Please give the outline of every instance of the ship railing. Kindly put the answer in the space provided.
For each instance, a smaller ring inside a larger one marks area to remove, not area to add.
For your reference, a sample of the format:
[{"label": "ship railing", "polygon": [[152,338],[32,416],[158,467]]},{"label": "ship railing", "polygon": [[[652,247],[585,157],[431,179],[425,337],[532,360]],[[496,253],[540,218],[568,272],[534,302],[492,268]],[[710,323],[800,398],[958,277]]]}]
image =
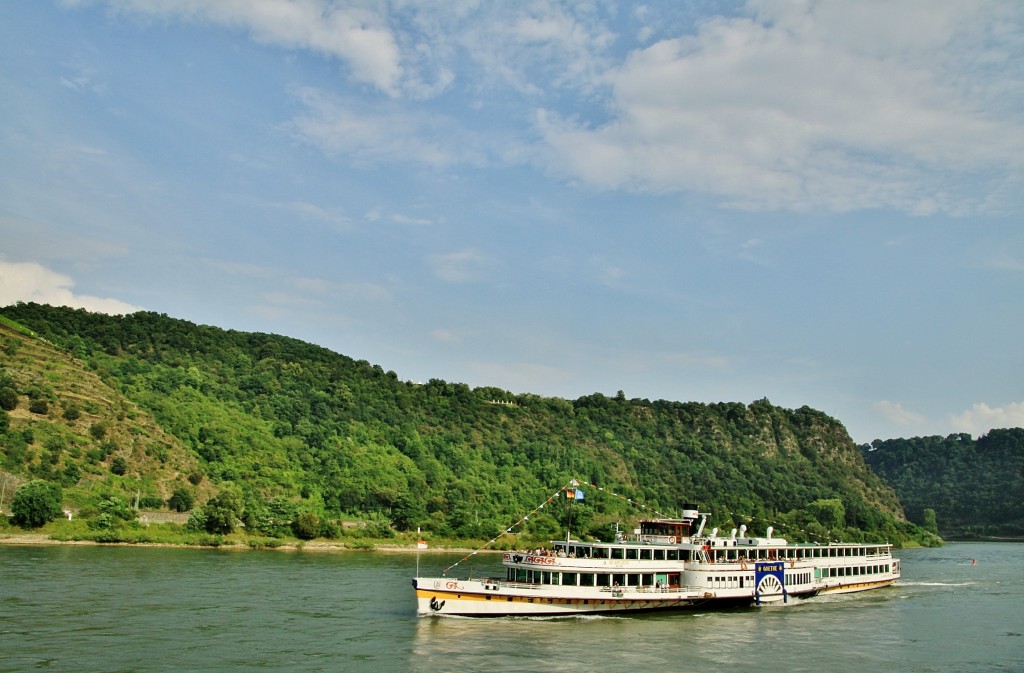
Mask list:
[{"label": "ship railing", "polygon": [[598,588],[599,592],[616,593],[623,593],[621,592],[648,594],[653,594],[674,593],[686,588],[678,586],[664,586],[660,587],[644,586],[628,586],[624,587],[608,586]]},{"label": "ship railing", "polygon": [[494,589],[507,588],[526,590],[534,590],[549,589],[556,585],[520,582],[511,582],[504,580],[484,580],[485,589],[492,586]]},{"label": "ship railing", "polygon": [[[582,588],[575,585],[557,585],[533,583],[516,582],[494,579],[486,579],[481,581],[485,588],[492,590],[504,589],[531,590],[535,591],[548,590],[562,586],[569,588]],[[675,593],[687,588],[675,585],[667,586],[608,586],[594,587],[600,592],[613,594],[622,592],[648,594],[658,594]]]}]

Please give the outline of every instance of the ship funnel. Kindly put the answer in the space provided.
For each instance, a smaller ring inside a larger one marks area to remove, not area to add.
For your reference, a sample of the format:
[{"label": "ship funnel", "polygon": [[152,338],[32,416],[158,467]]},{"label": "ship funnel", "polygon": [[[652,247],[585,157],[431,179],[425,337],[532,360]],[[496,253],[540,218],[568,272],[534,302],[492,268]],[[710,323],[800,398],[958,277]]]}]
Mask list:
[{"label": "ship funnel", "polygon": [[690,519],[695,520],[699,517],[699,513],[697,505],[692,504],[684,504],[682,510],[682,517],[685,519]]},{"label": "ship funnel", "polygon": [[745,537],[745,534],[747,530],[747,526],[745,525],[741,525],[740,528],[739,534],[741,538]]},{"label": "ship funnel", "polygon": [[773,526],[769,526],[766,532],[766,536],[769,540],[770,539],[772,538],[773,530],[774,530]]}]

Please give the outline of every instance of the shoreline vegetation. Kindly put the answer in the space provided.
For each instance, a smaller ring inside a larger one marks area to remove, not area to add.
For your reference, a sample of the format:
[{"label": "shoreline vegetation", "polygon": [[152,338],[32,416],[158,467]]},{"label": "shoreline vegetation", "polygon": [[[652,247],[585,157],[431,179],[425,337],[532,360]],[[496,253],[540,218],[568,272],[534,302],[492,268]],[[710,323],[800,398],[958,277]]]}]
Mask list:
[{"label": "shoreline vegetation", "polygon": [[[112,529],[97,530],[82,519],[72,521],[61,519],[49,523],[38,529],[25,529],[0,521],[0,546],[62,545],[173,548],[197,549],[306,551],[315,552],[360,552],[375,551],[391,553],[500,553],[506,551],[544,546],[551,541],[531,535],[506,534],[492,541],[455,539],[408,532],[396,534],[392,537],[374,537],[355,534],[345,535],[339,538],[317,538],[306,540],[293,537],[271,537],[247,534],[244,530],[222,535],[194,531],[175,523],[128,523]],[[1024,542],[1020,539],[1001,538],[988,540],[975,538],[961,541],[989,541]],[[914,541],[904,541],[899,547],[906,548],[924,546]],[[418,545],[419,540],[427,541],[428,547],[422,550]]]},{"label": "shoreline vegetation", "polygon": [[[172,523],[129,523],[110,529],[96,529],[83,519],[71,521],[61,519],[49,523],[39,529],[25,529],[0,520],[0,545],[66,545],[179,548],[239,550],[269,550],[334,552],[367,551],[437,553],[462,553],[474,551],[499,553],[523,544],[537,544],[537,541],[513,535],[506,540],[500,540],[484,549],[485,541],[450,539],[412,533],[399,533],[392,537],[375,537],[349,534],[337,539],[317,538],[306,540],[293,537],[273,537],[248,534],[242,530],[222,535],[189,530],[183,525]],[[429,543],[427,549],[420,549],[417,544],[421,539]]]},{"label": "shoreline vegetation", "polygon": [[86,546],[174,548],[193,549],[218,549],[243,551],[262,550],[328,552],[356,552],[360,551],[436,553],[465,553],[475,551],[479,553],[500,553],[505,550],[494,549],[476,550],[466,547],[430,547],[420,550],[415,543],[409,544],[383,543],[368,545],[355,545],[337,541],[320,540],[306,541],[277,541],[274,545],[258,544],[241,540],[227,540],[215,545],[194,543],[149,542],[111,542],[86,539],[59,539],[43,533],[0,533],[0,545],[15,546],[54,546],[63,545]]}]

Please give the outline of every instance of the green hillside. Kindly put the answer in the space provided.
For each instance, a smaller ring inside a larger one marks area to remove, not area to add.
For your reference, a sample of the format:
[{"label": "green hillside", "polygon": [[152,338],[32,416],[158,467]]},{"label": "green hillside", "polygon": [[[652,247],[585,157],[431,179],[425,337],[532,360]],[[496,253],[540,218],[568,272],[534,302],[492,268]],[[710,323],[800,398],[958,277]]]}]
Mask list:
[{"label": "green hillside", "polygon": [[932,510],[937,528],[946,536],[1005,536],[1024,537],[1024,428],[993,430],[976,440],[965,434],[876,441],[861,447],[866,461],[878,474],[891,483],[905,505],[908,517],[924,524]]},{"label": "green hillside", "polygon": [[[267,528],[277,510],[310,512],[324,520],[342,517],[373,518],[403,530],[420,528],[440,536],[491,538],[575,476],[613,491],[621,497],[589,495],[573,519],[599,536],[606,525],[636,517],[626,498],[668,514],[690,501],[699,504],[721,528],[745,522],[756,530],[772,523],[791,539],[868,538],[901,542],[929,536],[905,520],[895,493],[871,472],[840,422],[810,408],[782,409],[767,402],[700,404],[589,395],[572,401],[434,380],[421,384],[402,381],[394,372],[286,337],[201,326],[149,312],[117,317],[33,304],[20,304],[0,309],[9,324],[2,332],[0,386],[16,392],[16,407],[7,413],[2,467],[8,475],[61,481],[69,497],[83,502],[117,493],[166,500],[175,489],[192,489],[201,504],[212,490],[235,495],[240,516],[255,530]],[[553,507],[531,517],[527,527],[540,535],[558,531],[559,509]],[[29,409],[40,401],[47,403],[45,413]]]}]

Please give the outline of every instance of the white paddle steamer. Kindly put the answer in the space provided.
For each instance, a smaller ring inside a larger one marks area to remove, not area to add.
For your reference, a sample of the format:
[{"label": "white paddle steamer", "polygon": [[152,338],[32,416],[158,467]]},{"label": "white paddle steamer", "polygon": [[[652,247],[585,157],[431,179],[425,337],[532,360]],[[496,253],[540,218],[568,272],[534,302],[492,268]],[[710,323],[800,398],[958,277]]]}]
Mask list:
[{"label": "white paddle steamer", "polygon": [[659,518],[643,521],[631,535],[621,535],[613,542],[554,541],[549,548],[503,553],[504,578],[460,579],[445,576],[413,578],[419,615],[501,616],[518,615],[569,615],[744,606],[782,605],[797,599],[828,593],[858,592],[892,585],[900,576],[900,561],[893,557],[890,544],[788,543],[768,528],[764,537],[748,537],[745,525],[723,537],[715,529],[705,535],[706,517],[693,506],[686,506],[680,519]]}]

